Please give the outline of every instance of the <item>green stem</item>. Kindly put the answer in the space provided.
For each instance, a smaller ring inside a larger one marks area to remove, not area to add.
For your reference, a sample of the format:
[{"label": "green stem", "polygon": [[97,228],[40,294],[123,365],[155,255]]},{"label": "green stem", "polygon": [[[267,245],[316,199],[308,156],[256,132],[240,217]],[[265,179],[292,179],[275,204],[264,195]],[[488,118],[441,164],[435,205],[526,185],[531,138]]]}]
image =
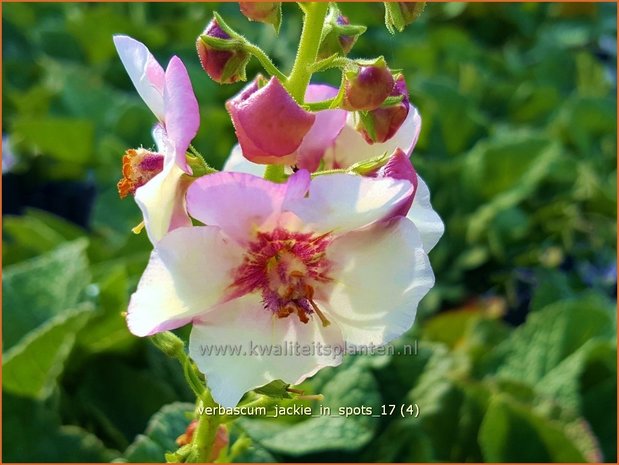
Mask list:
[{"label": "green stem", "polygon": [[[203,414],[200,414],[198,420],[198,424],[194,434],[193,448],[192,461],[198,463],[206,463],[211,462],[212,447],[215,441],[218,427],[220,423],[220,417]],[[215,406],[207,402],[203,401],[203,406]]]},{"label": "green stem", "polygon": [[285,181],[287,177],[285,173],[285,169],[284,165],[271,164],[267,166],[265,170],[264,179],[266,179],[275,182],[280,183]]},{"label": "green stem", "polygon": [[259,60],[266,72],[276,77],[283,83],[285,83],[288,77],[280,71],[274,64],[265,52],[261,49],[255,45],[248,42],[244,46],[245,50],[249,52]]},{"label": "green stem", "polygon": [[305,17],[297,54],[290,76],[286,83],[286,87],[294,99],[299,103],[303,103],[305,92],[310,81],[312,73],[311,67],[315,62],[320,44],[324,21],[328,7],[328,2],[320,3],[309,3],[304,5]]}]

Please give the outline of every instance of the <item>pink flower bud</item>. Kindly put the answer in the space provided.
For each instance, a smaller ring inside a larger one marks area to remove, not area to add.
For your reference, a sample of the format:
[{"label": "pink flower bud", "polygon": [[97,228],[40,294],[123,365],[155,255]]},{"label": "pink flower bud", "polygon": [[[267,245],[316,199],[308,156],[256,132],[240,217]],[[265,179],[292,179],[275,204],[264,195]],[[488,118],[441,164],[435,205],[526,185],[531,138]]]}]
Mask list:
[{"label": "pink flower bud", "polygon": [[276,31],[278,31],[280,26],[282,17],[281,8],[281,2],[239,2],[240,10],[250,21],[256,21],[273,25]]},{"label": "pink flower bud", "polygon": [[366,66],[361,66],[358,71],[350,72],[346,72],[345,78],[344,89],[343,108],[350,111],[369,111],[378,108],[390,94],[394,87],[394,80],[391,72],[387,66],[379,61],[375,64]]},{"label": "pink flower bud", "polygon": [[366,113],[359,113],[356,127],[355,128],[369,144],[378,143],[382,143],[393,137],[405,120],[408,114],[410,105],[408,97],[408,92],[404,77],[400,74],[396,78],[390,97],[403,97],[400,102],[392,105],[382,106]]},{"label": "pink flower bud", "polygon": [[236,43],[227,32],[222,29],[216,19],[213,19],[207,26],[202,34],[196,41],[196,46],[198,54],[202,67],[213,80],[221,84],[228,84],[246,79],[245,68],[250,58],[250,54],[243,49],[241,45]]},{"label": "pink flower bud", "polygon": [[122,160],[122,170],[123,178],[118,182],[117,186],[120,197],[123,198],[129,195],[134,195],[137,189],[145,184],[149,181],[156,175],[163,170],[164,157],[162,154],[151,152],[142,148],[137,149],[128,149],[125,153]]},{"label": "pink flower bud", "polygon": [[261,88],[259,84],[263,76],[259,76],[236,96],[226,102],[226,107],[232,119],[240,146],[245,157],[252,162],[264,164],[295,164],[295,152],[314,123],[316,116],[300,107],[284,88],[277,78],[273,77]]},{"label": "pink flower bud", "polygon": [[418,177],[414,168],[408,156],[398,147],[391,156],[386,164],[377,171],[376,178],[390,178],[398,180],[406,180],[410,181],[413,187],[410,194],[399,203],[394,210],[393,216],[406,216],[412,205],[418,185]]}]

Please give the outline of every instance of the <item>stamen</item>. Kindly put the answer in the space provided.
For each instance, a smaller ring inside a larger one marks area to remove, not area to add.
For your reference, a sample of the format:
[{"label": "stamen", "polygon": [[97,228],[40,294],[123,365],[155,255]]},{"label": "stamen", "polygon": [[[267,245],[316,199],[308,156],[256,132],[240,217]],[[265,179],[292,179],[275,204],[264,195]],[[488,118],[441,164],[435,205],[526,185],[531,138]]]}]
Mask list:
[{"label": "stamen", "polygon": [[144,226],[144,221],[141,222],[133,228],[131,230],[133,233],[137,235],[141,233],[145,225]]}]

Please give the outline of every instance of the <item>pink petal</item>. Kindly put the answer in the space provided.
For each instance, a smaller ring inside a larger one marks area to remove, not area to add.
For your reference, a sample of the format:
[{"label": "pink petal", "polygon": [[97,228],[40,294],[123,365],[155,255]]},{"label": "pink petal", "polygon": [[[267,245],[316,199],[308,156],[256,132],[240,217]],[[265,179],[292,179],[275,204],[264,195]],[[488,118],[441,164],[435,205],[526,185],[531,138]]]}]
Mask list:
[{"label": "pink petal", "polygon": [[282,205],[286,199],[297,199],[305,195],[310,181],[309,172],[302,170],[291,176],[287,183],[277,184],[246,173],[222,172],[205,176],[198,179],[190,186],[187,195],[187,207],[190,215],[205,224],[218,226],[227,234],[240,243],[245,244],[259,228],[266,229],[274,226],[282,210]]},{"label": "pink petal", "polygon": [[244,154],[249,160],[258,163],[292,164],[295,160],[294,152],[298,149],[303,139],[310,129],[316,116],[302,109],[287,92],[279,81],[272,77],[268,84],[258,90],[255,82],[251,83],[237,96],[227,102],[226,107],[232,119],[238,139]]},{"label": "pink petal", "polygon": [[137,91],[146,104],[161,122],[164,120],[164,107],[163,98],[165,78],[163,69],[156,60],[145,45],[138,41],[130,37],[122,35],[116,35],[113,39],[120,58],[127,72]]},{"label": "pink petal", "polygon": [[199,108],[186,68],[180,59],[174,55],[170,61],[165,73],[164,103],[165,111],[165,129],[174,151],[176,162],[185,172],[190,173],[190,169],[187,164],[185,155],[191,141],[197,133],[199,126]]},{"label": "pink petal", "polygon": [[406,216],[411,207],[416,193],[418,182],[418,178],[414,168],[408,156],[402,150],[398,148],[391,156],[386,164],[378,170],[376,178],[389,178],[409,181],[412,187],[408,196],[401,200],[399,204],[394,208],[393,216]]},{"label": "pink petal", "polygon": [[[312,172],[317,170],[327,148],[332,145],[346,123],[347,111],[336,109],[334,110],[326,110],[317,112],[314,124],[306,135],[297,151],[297,166]],[[338,93],[338,89],[327,85],[311,84],[308,88],[305,97],[306,102],[314,103],[335,97]]]}]

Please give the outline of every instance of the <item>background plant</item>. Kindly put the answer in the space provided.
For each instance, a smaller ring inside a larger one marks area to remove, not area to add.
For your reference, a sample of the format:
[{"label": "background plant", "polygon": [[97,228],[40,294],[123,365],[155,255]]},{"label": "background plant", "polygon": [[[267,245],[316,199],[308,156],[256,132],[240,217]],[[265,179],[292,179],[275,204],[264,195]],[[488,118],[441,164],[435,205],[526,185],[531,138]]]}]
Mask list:
[{"label": "background plant", "polygon": [[[611,4],[525,4],[489,5],[453,3],[429,6],[419,21],[393,37],[383,27],[383,5],[340,5],[352,23],[368,25],[352,56],[384,55],[391,66],[402,69],[424,124],[413,158],[416,168],[432,188],[434,206],[446,223],[446,235],[431,255],[438,285],[424,301],[417,326],[399,345],[418,340],[419,354],[413,357],[351,357],[337,370],[324,370],[303,388],[308,392],[321,392],[333,407],[416,402],[421,410],[420,418],[243,420],[231,433],[240,440],[236,460],[487,461],[616,461],[616,75],[616,7]],[[129,233],[140,217],[135,204],[117,199],[118,162],[125,148],[150,139],[151,116],[135,94],[110,41],[113,33],[128,33],[143,41],[162,59],[178,53],[187,64],[201,107],[202,129],[194,144],[219,169],[235,141],[232,127],[221,105],[243,85],[218,86],[205,76],[195,55],[194,42],[216,7],[230,25],[267,50],[282,70],[291,68],[300,21],[284,20],[278,38],[268,26],[247,23],[234,4],[12,4],[3,5],[3,108],[6,143],[3,152],[3,382],[4,460],[9,461],[159,461],[186,427],[193,397],[184,384],[180,368],[148,343],[130,336],[120,315],[146,263],[150,247],[146,237]],[[338,84],[339,73],[324,74],[325,81]],[[295,5],[284,5],[284,15],[296,15]],[[257,73],[258,63],[251,61],[247,76]]]}]

